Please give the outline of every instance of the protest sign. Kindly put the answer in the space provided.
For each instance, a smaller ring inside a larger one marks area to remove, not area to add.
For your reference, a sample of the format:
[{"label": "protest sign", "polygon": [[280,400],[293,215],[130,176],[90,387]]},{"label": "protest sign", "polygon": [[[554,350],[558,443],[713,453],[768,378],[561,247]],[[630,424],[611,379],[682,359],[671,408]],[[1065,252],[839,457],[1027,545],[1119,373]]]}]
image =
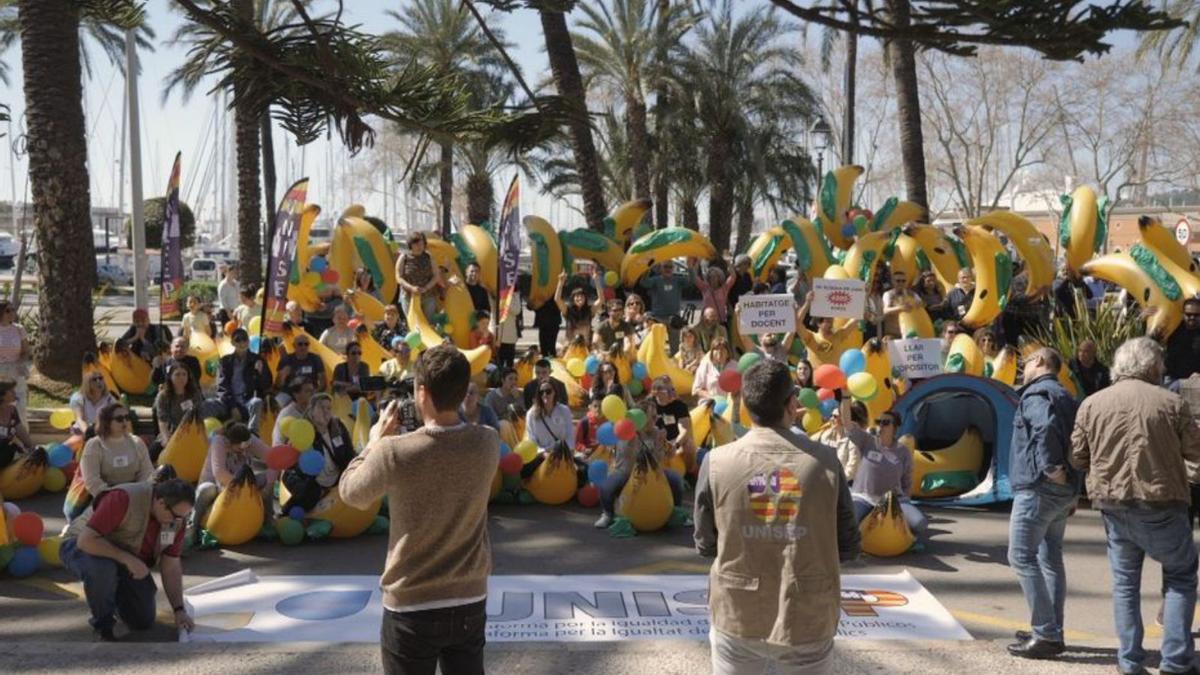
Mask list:
[{"label": "protest sign", "polygon": [[814,299],[809,314],[816,317],[828,317],[862,319],[865,313],[866,290],[864,281],[853,279],[826,279],[821,278],[813,280]]},{"label": "protest sign", "polygon": [[928,339],[914,338],[910,339],[895,340],[889,341],[889,354],[893,368],[900,376],[909,379],[920,379],[932,377],[942,373],[943,369],[942,357],[942,340],[934,338]]},{"label": "protest sign", "polygon": [[743,295],[738,301],[739,317],[739,329],[742,335],[776,333],[787,333],[795,330],[796,311],[794,297],[789,294],[776,294],[772,295]]}]

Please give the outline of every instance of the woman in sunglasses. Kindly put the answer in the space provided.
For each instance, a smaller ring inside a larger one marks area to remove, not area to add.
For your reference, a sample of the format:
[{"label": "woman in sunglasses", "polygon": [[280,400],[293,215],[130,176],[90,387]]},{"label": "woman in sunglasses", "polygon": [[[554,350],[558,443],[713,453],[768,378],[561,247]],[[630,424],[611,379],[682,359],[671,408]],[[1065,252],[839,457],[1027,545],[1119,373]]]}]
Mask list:
[{"label": "woman in sunglasses", "polygon": [[570,410],[567,405],[558,401],[555,387],[548,381],[543,381],[538,388],[531,407],[526,414],[526,437],[537,445],[539,452],[534,459],[525,465],[521,472],[522,478],[529,478],[546,458],[548,454],[558,452],[571,452],[575,445],[575,427]]},{"label": "woman in sunglasses", "polygon": [[282,480],[291,496],[282,506],[283,513],[288,514],[293,507],[298,506],[306,512],[311,511],[330,489],[335,489],[343,472],[355,455],[350,433],[334,413],[332,399],[329,394],[316,394],[309,403],[306,417],[314,428],[315,432],[312,449],[321,453],[324,458],[323,466],[316,475],[308,475],[296,466],[284,472]]},{"label": "woman in sunglasses", "polygon": [[852,416],[849,398],[844,398],[840,407],[841,419],[850,441],[860,449],[861,456],[851,492],[857,517],[861,522],[890,491],[900,496],[903,517],[916,538],[922,538],[927,528],[927,519],[920,510],[909,501],[913,470],[912,451],[897,440],[901,416],[896,412],[890,410],[880,414],[876,421],[877,435],[868,434]]},{"label": "woman in sunglasses", "polygon": [[74,435],[85,435],[95,427],[102,409],[117,402],[107,387],[103,374],[97,370],[89,370],[79,390],[73,393],[69,401],[69,406],[74,414],[74,421],[71,426],[70,433]]},{"label": "woman in sunglasses", "polygon": [[154,475],[154,467],[146,447],[142,440],[132,433],[132,421],[129,410],[121,403],[112,403],[100,410],[96,424],[96,435],[86,443],[80,457],[78,471],[73,482],[81,483],[87,494],[82,499],[74,488],[69,492],[64,512],[69,521],[78,516],[91,501],[92,497],[114,486],[126,483],[151,481]]},{"label": "woman in sunglasses", "polygon": [[[831,414],[828,425],[817,434],[815,440],[836,450],[837,457],[843,468],[847,481],[852,484],[857,473],[862,456],[862,451],[849,437],[846,432],[846,427],[842,421],[842,408],[835,408]],[[866,406],[858,401],[854,401],[850,407],[852,420],[861,426],[867,424],[868,414]]]}]

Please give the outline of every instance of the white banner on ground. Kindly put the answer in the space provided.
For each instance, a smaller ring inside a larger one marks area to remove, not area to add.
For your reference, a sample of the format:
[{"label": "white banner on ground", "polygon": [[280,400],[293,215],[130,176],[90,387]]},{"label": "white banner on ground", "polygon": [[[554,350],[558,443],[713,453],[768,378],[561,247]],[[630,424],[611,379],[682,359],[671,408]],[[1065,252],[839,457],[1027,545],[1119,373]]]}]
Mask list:
[{"label": "white banner on ground", "polygon": [[865,314],[866,287],[864,281],[853,279],[829,279],[819,278],[813,280],[814,299],[809,314],[816,317],[852,318],[861,319]]},{"label": "white banner on ground", "polygon": [[790,294],[767,294],[763,295],[743,295],[738,302],[739,329],[742,334],[788,333],[795,330],[796,309],[794,297]]},{"label": "white banner on ground", "polygon": [[942,340],[934,338],[924,339],[920,338],[889,340],[889,354],[893,368],[902,377],[909,379],[919,379],[933,377],[943,372],[942,354]]},{"label": "white banner on ground", "polygon": [[[487,641],[492,642],[595,642],[637,640],[705,639],[709,630],[706,575],[521,575],[491,577],[489,583]],[[190,641],[243,642],[378,642],[382,608],[377,576],[296,576],[262,577],[255,582],[185,597],[197,628]],[[965,640],[973,639],[939,602],[906,571],[890,575],[842,575],[842,613],[837,635],[842,639]]]}]

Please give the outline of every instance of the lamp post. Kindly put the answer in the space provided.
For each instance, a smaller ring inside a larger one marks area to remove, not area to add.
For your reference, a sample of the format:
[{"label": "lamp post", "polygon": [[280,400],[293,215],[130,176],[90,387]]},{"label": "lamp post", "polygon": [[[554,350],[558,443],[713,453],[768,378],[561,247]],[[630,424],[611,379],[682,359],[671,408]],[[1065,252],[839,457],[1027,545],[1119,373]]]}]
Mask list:
[{"label": "lamp post", "polygon": [[823,180],[823,163],[824,153],[828,146],[831,134],[831,130],[827,122],[822,118],[817,118],[809,128],[810,146],[816,151],[817,163],[817,188],[815,192],[819,194],[821,181]]}]

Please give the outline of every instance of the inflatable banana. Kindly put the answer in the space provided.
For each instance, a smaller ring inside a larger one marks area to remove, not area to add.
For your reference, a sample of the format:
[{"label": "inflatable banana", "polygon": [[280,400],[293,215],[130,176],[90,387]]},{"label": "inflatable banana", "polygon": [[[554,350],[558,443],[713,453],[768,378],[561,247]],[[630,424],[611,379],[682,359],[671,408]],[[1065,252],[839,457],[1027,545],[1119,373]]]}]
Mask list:
[{"label": "inflatable banana", "polygon": [[900,507],[900,499],[892,492],[888,492],[884,498],[859,524],[862,550],[871,555],[879,557],[893,557],[901,555],[910,549],[916,540],[908,527]]},{"label": "inflatable banana", "polygon": [[716,250],[707,238],[698,232],[681,227],[668,227],[645,234],[632,244],[622,262],[621,271],[622,284],[630,288],[635,287],[639,279],[647,273],[652,265],[682,257],[694,257],[704,260],[716,258]]},{"label": "inflatable banana", "polygon": [[1107,197],[1097,200],[1096,192],[1087,185],[1076,188],[1070,196],[1063,195],[1061,199],[1064,209],[1059,228],[1059,240],[1066,252],[1066,262],[1068,269],[1075,273],[1080,273],[1084,264],[1100,251],[1107,237]]},{"label": "inflatable banana", "polygon": [[519,443],[524,434],[523,422],[519,430],[515,421],[510,421],[502,418],[499,423],[499,432],[500,440],[511,448],[516,447]]},{"label": "inflatable banana", "polygon": [[885,258],[884,252],[892,240],[892,233],[888,231],[881,231],[868,233],[859,237],[848,250],[841,265],[851,277],[865,281],[868,289],[872,288],[877,270]]},{"label": "inflatable banana", "polygon": [[222,335],[216,339],[215,343],[217,347],[218,355],[218,359],[227,355],[235,353],[235,349],[229,337]]},{"label": "inflatable banana", "polygon": [[372,224],[360,217],[345,216],[335,228],[335,232],[342,231],[346,234],[339,238],[335,233],[334,244],[347,243],[352,247],[353,255],[351,259],[353,266],[345,276],[339,268],[339,284],[343,289],[353,287],[355,270],[360,267],[370,274],[381,298],[393,298],[397,295],[398,283],[394,272],[395,258],[387,242],[379,231]]},{"label": "inflatable banana", "polygon": [[33,496],[42,488],[49,462],[47,453],[43,448],[39,447],[20,455],[0,472],[0,495],[9,500],[18,500]]},{"label": "inflatable banana", "polygon": [[0,495],[0,547],[8,546],[10,543],[10,535],[9,526],[7,523],[7,515],[3,507],[4,507],[5,501],[2,495]]},{"label": "inflatable banana", "polygon": [[791,246],[795,252],[797,264],[812,278],[823,277],[827,268],[837,262],[829,243],[822,233],[821,229],[806,218],[797,216],[781,221],[780,226],[788,235]]},{"label": "inflatable banana", "polygon": [[1138,243],[1133,245],[1128,252],[1136,259],[1143,258],[1154,259],[1162,268],[1179,286],[1184,299],[1200,296],[1200,277],[1191,271],[1188,266],[1179,266],[1170,255],[1153,246]]},{"label": "inflatable banana", "polygon": [[853,237],[846,237],[842,232],[845,215],[850,206],[854,183],[865,170],[861,165],[847,165],[828,172],[823,179],[819,193],[818,204],[818,215],[822,230],[827,240],[839,249],[848,249],[853,241]]},{"label": "inflatable banana", "polygon": [[187,412],[182,421],[171,436],[158,459],[158,466],[172,466],[178,477],[194,485],[199,479],[208,451],[208,440],[204,423],[197,411]]},{"label": "inflatable banana", "polygon": [[934,338],[935,334],[933,323],[926,309],[922,306],[918,306],[911,309],[902,311],[898,315],[898,320],[901,337],[906,338],[916,337],[921,338]]},{"label": "inflatable banana", "polygon": [[990,377],[1006,384],[1011,387],[1015,384],[1018,366],[1018,355],[1016,350],[1006,346],[990,361]]},{"label": "inflatable banana", "polygon": [[746,253],[750,258],[751,262],[750,275],[756,282],[766,282],[769,273],[776,265],[791,245],[791,239],[782,227],[775,226],[760,234],[751,244]]},{"label": "inflatable banana", "polygon": [[659,530],[667,524],[674,509],[674,502],[670,486],[662,469],[648,451],[643,450],[639,454],[636,467],[616,502],[616,514],[629,520],[635,529],[640,532],[647,532]]},{"label": "inflatable banana", "polygon": [[1170,277],[1154,257],[1145,251],[1134,258],[1131,251],[1106,255],[1086,262],[1078,269],[1081,274],[1093,276],[1116,284],[1128,291],[1141,307],[1153,312],[1147,319],[1147,334],[1163,340],[1177,328],[1182,319],[1182,291],[1174,279]]},{"label": "inflatable banana", "polygon": [[335,393],[332,397],[332,413],[343,425],[347,430],[354,429],[354,403],[347,393]]},{"label": "inflatable banana", "polygon": [[272,437],[276,419],[280,408],[278,403],[275,398],[269,396],[264,401],[263,411],[260,416],[260,422],[257,434],[260,438],[269,441]]},{"label": "inflatable banana", "polygon": [[362,361],[368,365],[370,372],[375,373],[379,372],[381,364],[391,357],[388,353],[374,338],[369,332],[358,332],[357,339],[362,350]]},{"label": "inflatable banana", "polygon": [[470,337],[474,326],[475,316],[475,308],[469,292],[464,283],[449,284],[446,290],[444,305],[450,331],[450,336],[456,346],[464,349],[470,346]]},{"label": "inflatable banana", "polygon": [[190,335],[189,340],[188,354],[197,358],[201,367],[201,387],[207,389],[215,385],[216,377],[219,371],[219,352],[213,338],[203,333],[194,330]]},{"label": "inflatable banana", "polygon": [[565,449],[560,453],[547,452],[545,459],[525,482],[525,486],[537,502],[549,505],[557,505],[565,503],[574,497],[578,483],[576,467],[569,449]]},{"label": "inflatable banana", "polygon": [[880,414],[889,410],[900,393],[899,383],[892,378],[892,366],[887,346],[883,341],[876,339],[872,339],[862,346],[861,350],[865,358],[865,365],[864,370],[869,373],[875,378],[877,385],[877,394],[865,403],[870,419],[877,419]]},{"label": "inflatable banana", "polygon": [[1142,242],[1147,247],[1153,249],[1166,256],[1179,267],[1195,274],[1199,271],[1187,248],[1178,242],[1171,230],[1163,226],[1158,218],[1144,216],[1138,219],[1139,236]]},{"label": "inflatable banana", "polygon": [[370,325],[384,320],[384,313],[385,305],[373,295],[353,289],[348,289],[343,296],[346,301],[351,307],[355,314],[361,315]]},{"label": "inflatable banana", "polygon": [[490,233],[480,226],[470,224],[461,226],[458,233],[451,235],[450,241],[458,251],[458,259],[463,271],[472,261],[480,266],[480,276],[479,283],[487,289],[489,293],[495,296],[497,292],[496,288],[498,281],[498,256],[496,244]]},{"label": "inflatable banana", "polygon": [[310,261],[315,252],[310,244],[311,228],[321,211],[320,207],[314,204],[308,204],[302,214],[296,238],[296,252],[289,276],[287,298],[298,303],[304,311],[309,312],[319,310],[322,304],[315,288],[302,282],[303,275],[308,270]]},{"label": "inflatable banana", "polygon": [[354,425],[351,429],[352,441],[354,448],[357,453],[361,453],[368,443],[371,424],[371,416],[369,403],[365,397],[360,397],[356,404]]},{"label": "inflatable banana", "polygon": [[445,269],[448,273],[443,273],[443,279],[453,276],[461,278],[463,274],[458,262],[458,250],[454,245],[441,239],[435,234],[427,235],[427,249],[438,266]]},{"label": "inflatable banana", "polygon": [[913,476],[910,496],[916,498],[946,497],[965,493],[977,485],[984,462],[984,444],[980,431],[973,426],[969,426],[952,446],[933,451],[922,451],[915,448],[915,439],[910,436],[901,437],[901,442],[913,449]]},{"label": "inflatable banana", "polygon": [[563,268],[563,248],[554,227],[546,220],[537,216],[526,216],[523,220],[527,231],[532,252],[532,275],[529,302],[530,307],[537,308],[547,301],[552,301],[557,285],[558,277]]},{"label": "inflatable banana", "polygon": [[827,267],[823,275],[824,278],[829,279],[833,279],[844,280],[854,278],[841,263],[836,263]]},{"label": "inflatable banana", "polygon": [[730,399],[720,417],[732,426],[735,423],[747,429],[751,427],[751,420],[746,405],[741,405],[737,406],[739,411],[738,419],[734,421],[734,414],[733,416],[734,406]]},{"label": "inflatable banana", "polygon": [[955,233],[961,238],[970,253],[976,277],[974,295],[970,306],[961,322],[968,327],[979,328],[991,324],[1007,306],[1012,278],[1012,264],[1010,256],[997,238],[982,228],[973,226],[964,226],[955,229]]},{"label": "inflatable banana", "polygon": [[841,354],[848,349],[860,349],[863,344],[863,333],[857,327],[848,331],[836,333],[832,340],[827,340],[818,334],[798,325],[798,337],[804,344],[808,353],[807,357],[814,369],[825,364],[838,365]]},{"label": "inflatable banana", "polygon": [[639,360],[646,364],[647,370],[651,378],[656,378],[664,375],[669,376],[676,391],[685,394],[691,393],[694,376],[691,372],[679,367],[667,354],[667,330],[665,325],[657,323],[652,326],[650,334],[643,340],[643,345],[647,347],[645,357],[639,356]]},{"label": "inflatable banana", "polygon": [[[921,257],[921,248],[915,239],[908,235],[901,233],[894,240],[889,248],[885,249],[885,255],[889,258],[892,273],[901,272],[906,275],[909,285],[915,287],[918,282],[919,276],[923,268]],[[924,262],[924,267],[928,266],[927,258]]]},{"label": "inflatable banana", "polygon": [[945,368],[946,372],[955,372],[979,377],[983,377],[986,358],[973,339],[971,335],[963,332],[955,336],[947,354]]},{"label": "inflatable banana", "polygon": [[[410,302],[407,320],[410,330],[417,331],[421,337],[423,345],[427,349],[442,343],[444,339],[428,322],[421,307],[420,296],[416,295]],[[476,375],[483,371],[491,358],[491,350],[486,344],[474,349],[468,350],[459,349],[471,364],[471,374]]]},{"label": "inflatable banana", "polygon": [[605,234],[623,247],[632,239],[632,233],[652,206],[652,201],[643,199],[626,202],[613,211],[610,216],[604,219]]},{"label": "inflatable banana", "polygon": [[262,528],[264,513],[263,499],[255,481],[255,477],[250,465],[246,464],[241,467],[227,486],[219,494],[207,516],[204,526],[217,540],[223,546],[236,546],[252,540]]},{"label": "inflatable banana", "polygon": [[904,232],[915,239],[920,247],[918,258],[924,257],[934,271],[946,292],[956,284],[958,271],[964,267],[971,267],[971,261],[962,243],[950,237],[940,228],[925,224],[919,224],[906,227]]},{"label": "inflatable banana", "polygon": [[551,377],[561,382],[565,385],[568,395],[568,401],[564,402],[571,408],[579,408],[587,405],[588,397],[588,393],[566,369],[565,365],[560,359],[551,359]]},{"label": "inflatable banana", "polygon": [[[366,509],[357,509],[346,504],[341,500],[338,490],[336,486],[328,491],[306,515],[306,519],[328,521],[332,526],[329,536],[333,538],[350,538],[362,534],[373,524],[379,512],[383,498],[378,499]],[[279,503],[284,504],[292,497],[281,481],[279,485]]]},{"label": "inflatable banana", "polygon": [[622,245],[603,234],[584,228],[559,233],[560,240],[563,246],[573,258],[591,260],[607,270],[619,271],[624,257],[624,251]]},{"label": "inflatable banana", "polygon": [[152,368],[148,362],[126,350],[117,350],[112,353],[111,360],[111,373],[119,390],[132,395],[146,395],[151,393],[154,388],[151,380]]},{"label": "inflatable banana", "polygon": [[925,213],[925,209],[914,202],[900,200],[896,197],[890,197],[879,210],[874,213],[874,217],[869,225],[871,231],[886,231],[907,225],[922,218]]},{"label": "inflatable banana", "polygon": [[1013,244],[1025,262],[1029,280],[1026,295],[1033,300],[1050,291],[1055,275],[1055,262],[1054,253],[1049,243],[1030,221],[1019,215],[1008,211],[994,211],[967,222],[967,226],[977,226],[1003,233]]},{"label": "inflatable banana", "polygon": [[712,431],[712,420],[713,416],[712,407],[712,401],[704,402],[691,409],[689,413],[691,424],[694,445],[698,448],[703,446],[707,442]]}]

